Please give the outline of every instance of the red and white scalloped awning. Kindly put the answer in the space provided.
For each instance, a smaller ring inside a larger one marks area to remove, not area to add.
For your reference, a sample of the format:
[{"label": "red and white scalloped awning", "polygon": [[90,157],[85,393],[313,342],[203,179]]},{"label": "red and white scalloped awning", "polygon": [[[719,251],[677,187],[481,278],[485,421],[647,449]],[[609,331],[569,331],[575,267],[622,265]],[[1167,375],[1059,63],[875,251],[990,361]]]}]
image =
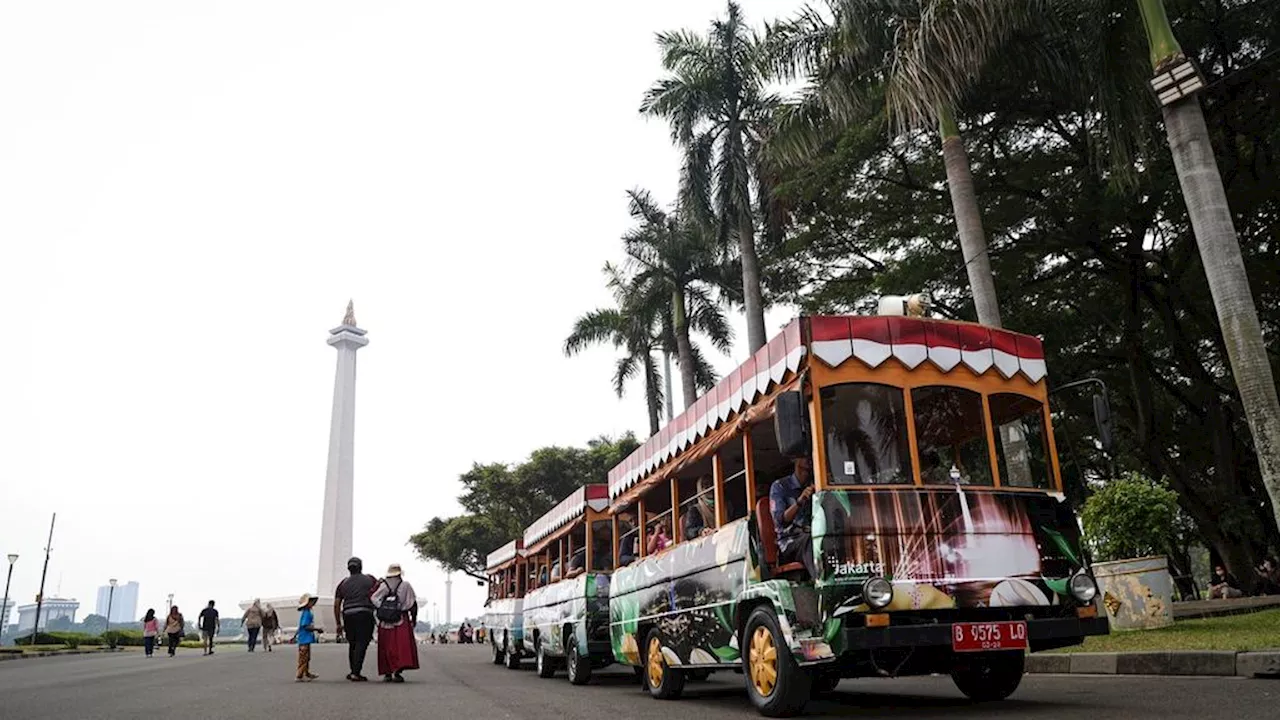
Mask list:
[{"label": "red and white scalloped awning", "polygon": [[601,511],[607,507],[608,499],[607,487],[601,483],[581,487],[559,503],[550,511],[537,520],[525,530],[523,541],[526,548],[532,548],[535,544],[555,531],[583,516],[588,506],[597,511]]},{"label": "red and white scalloped awning", "polygon": [[909,368],[914,369],[927,360],[944,372],[950,372],[961,364],[978,375],[994,369],[1007,379],[1020,373],[1035,384],[1046,376],[1043,346],[1039,338],[974,324],[900,317],[813,317],[809,319],[812,355],[833,368],[853,357],[871,367],[878,367],[892,356]]},{"label": "red and white scalloped awning", "polygon": [[523,544],[521,539],[515,539],[489,554],[486,560],[486,569],[492,569],[502,565],[516,558],[518,554],[523,554]]},{"label": "red and white scalloped awning", "polygon": [[801,319],[796,319],[762,348],[653,436],[609,473],[608,498],[614,498],[701,438],[724,424],[732,414],[743,410],[799,369],[805,353],[801,332]]}]

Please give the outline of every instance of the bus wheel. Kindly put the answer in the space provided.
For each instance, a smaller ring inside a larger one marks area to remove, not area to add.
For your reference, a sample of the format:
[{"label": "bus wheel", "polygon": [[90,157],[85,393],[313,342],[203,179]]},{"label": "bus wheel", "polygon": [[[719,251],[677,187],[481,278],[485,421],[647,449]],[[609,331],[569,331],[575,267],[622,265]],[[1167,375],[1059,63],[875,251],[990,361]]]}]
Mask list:
[{"label": "bus wheel", "polygon": [[969,698],[976,701],[996,701],[1005,699],[1017,689],[1024,673],[1025,665],[1025,653],[1021,651],[1007,651],[976,654],[962,660],[951,673],[952,678],[958,689]]},{"label": "bus wheel", "polygon": [[743,636],[746,650],[743,654],[744,672],[746,673],[748,694],[759,712],[768,717],[789,717],[802,711],[810,696],[812,679],[795,661],[783,640],[783,636],[772,609],[768,607],[756,607],[748,617]]},{"label": "bus wheel", "polygon": [[589,657],[583,657],[580,652],[576,641],[569,643],[567,654],[567,672],[569,681],[574,685],[585,685],[591,680],[592,666]]},{"label": "bus wheel", "polygon": [[552,659],[548,658],[544,650],[544,646],[539,639],[536,644],[535,653],[535,658],[536,670],[538,677],[546,679],[554,676],[555,672],[555,668]]},{"label": "bus wheel", "polygon": [[661,652],[661,635],[658,629],[654,628],[649,634],[646,643],[646,652],[644,660],[644,674],[645,686],[653,697],[664,700],[679,698],[683,690],[685,679],[683,673],[674,670],[668,666]]},{"label": "bus wheel", "polygon": [[509,641],[506,643],[505,658],[505,664],[507,668],[512,670],[519,669],[520,665],[520,658],[517,650],[516,650]]}]

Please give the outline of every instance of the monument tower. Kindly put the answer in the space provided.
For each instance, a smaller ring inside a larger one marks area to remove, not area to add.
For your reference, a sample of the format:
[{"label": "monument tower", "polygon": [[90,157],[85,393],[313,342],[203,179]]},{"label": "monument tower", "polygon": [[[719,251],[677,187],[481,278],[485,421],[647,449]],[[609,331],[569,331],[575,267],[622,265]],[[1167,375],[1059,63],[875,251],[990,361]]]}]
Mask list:
[{"label": "monument tower", "polygon": [[353,554],[353,490],[356,369],[356,352],[369,343],[365,331],[357,326],[352,302],[349,302],[341,325],[331,330],[327,342],[337,350],[337,360],[327,464],[316,593],[327,598],[341,579],[347,575],[346,562]]}]

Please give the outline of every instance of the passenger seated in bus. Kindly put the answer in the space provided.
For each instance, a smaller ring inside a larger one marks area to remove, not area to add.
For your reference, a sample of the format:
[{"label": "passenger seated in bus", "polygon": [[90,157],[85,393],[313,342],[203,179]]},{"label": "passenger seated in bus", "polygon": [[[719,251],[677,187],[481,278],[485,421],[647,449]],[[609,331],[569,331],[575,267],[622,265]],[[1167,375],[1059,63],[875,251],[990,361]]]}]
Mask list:
[{"label": "passenger seated in bus", "polygon": [[545,565],[541,567],[540,575],[538,577],[538,586],[545,586],[548,582],[548,569]]},{"label": "passenger seated in bus", "polygon": [[650,533],[647,545],[647,554],[652,555],[666,549],[670,543],[665,520],[659,520]]},{"label": "passenger seated in bus", "polygon": [[810,499],[814,491],[811,461],[807,456],[793,460],[793,473],[772,483],[770,490],[770,509],[777,538],[779,563],[801,561],[812,578],[817,578],[811,538],[811,514],[812,506]]},{"label": "passenger seated in bus", "polygon": [[702,477],[697,482],[697,494],[690,508],[684,512],[682,520],[683,526],[683,535],[686,540],[693,540],[701,536],[714,534],[715,522],[715,507],[712,481],[710,477]]},{"label": "passenger seated in bus", "polygon": [[624,566],[633,563],[638,552],[638,543],[639,539],[637,535],[634,517],[630,511],[618,512],[619,552],[619,565]]},{"label": "passenger seated in bus", "polygon": [[568,575],[572,575],[585,569],[585,548],[578,548],[571,557],[568,568]]},{"label": "passenger seated in bus", "polygon": [[561,579],[561,570],[560,561],[556,560],[551,567],[550,580],[551,582],[555,582]]}]

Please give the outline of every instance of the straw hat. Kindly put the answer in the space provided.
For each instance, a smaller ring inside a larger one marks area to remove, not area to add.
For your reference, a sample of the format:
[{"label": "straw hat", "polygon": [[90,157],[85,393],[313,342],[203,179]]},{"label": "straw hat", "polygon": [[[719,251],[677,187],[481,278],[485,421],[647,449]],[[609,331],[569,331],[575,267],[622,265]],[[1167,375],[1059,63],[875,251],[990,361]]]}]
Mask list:
[{"label": "straw hat", "polygon": [[319,599],[310,595],[311,594],[304,593],[300,598],[298,602],[298,610],[303,610],[314,604]]},{"label": "straw hat", "polygon": [[390,564],[385,574],[388,577],[398,577],[402,575],[402,567],[398,564]]}]

